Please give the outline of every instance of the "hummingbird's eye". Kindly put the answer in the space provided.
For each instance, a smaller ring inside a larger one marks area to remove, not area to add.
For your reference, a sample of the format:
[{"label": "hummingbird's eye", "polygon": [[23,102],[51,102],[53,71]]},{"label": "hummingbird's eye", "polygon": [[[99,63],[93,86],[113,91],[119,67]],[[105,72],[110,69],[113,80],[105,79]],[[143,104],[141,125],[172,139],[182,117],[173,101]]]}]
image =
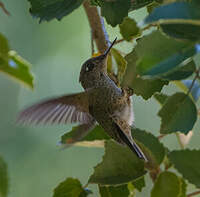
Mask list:
[{"label": "hummingbird's eye", "polygon": [[88,64],[86,66],[86,72],[92,71],[95,65],[92,63]]}]

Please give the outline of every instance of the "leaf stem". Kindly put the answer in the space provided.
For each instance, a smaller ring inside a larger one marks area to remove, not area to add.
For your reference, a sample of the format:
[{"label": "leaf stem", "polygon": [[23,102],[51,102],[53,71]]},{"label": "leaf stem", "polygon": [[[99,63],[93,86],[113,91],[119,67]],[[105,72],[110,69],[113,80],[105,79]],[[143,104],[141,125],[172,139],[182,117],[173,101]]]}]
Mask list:
[{"label": "leaf stem", "polygon": [[200,190],[193,192],[189,194],[187,194],[187,197],[191,197],[196,195],[199,194],[200,194]]},{"label": "leaf stem", "polygon": [[188,96],[191,91],[197,78],[199,78],[200,67],[196,72],[196,74],[187,92],[187,94]]},{"label": "leaf stem", "polygon": [[182,143],[180,139],[180,137],[179,133],[175,132],[177,133],[175,133],[179,144],[182,150],[183,148],[184,150],[184,145]]}]

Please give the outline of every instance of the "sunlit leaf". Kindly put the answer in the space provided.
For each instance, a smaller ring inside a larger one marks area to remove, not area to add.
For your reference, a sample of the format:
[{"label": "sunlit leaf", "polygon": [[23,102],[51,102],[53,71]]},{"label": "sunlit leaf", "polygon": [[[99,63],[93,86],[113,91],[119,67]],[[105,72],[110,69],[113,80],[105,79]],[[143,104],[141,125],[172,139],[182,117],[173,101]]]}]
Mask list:
[{"label": "sunlit leaf", "polygon": [[53,197],[87,197],[91,192],[87,190],[84,189],[81,184],[79,180],[77,179],[71,178],[67,178],[67,179],[59,184],[54,190],[54,192]]},{"label": "sunlit leaf", "polygon": [[82,4],[83,0],[50,0],[28,0],[31,4],[30,12],[32,15],[33,16],[40,19],[40,22],[45,21],[49,21],[56,18],[56,19],[60,20],[65,16],[69,14],[77,8]]},{"label": "sunlit leaf", "polygon": [[127,17],[123,20],[122,24],[119,25],[120,31],[121,34],[126,41],[129,41],[133,39],[134,37],[139,36],[140,32],[140,29],[139,29],[135,20],[130,18],[131,17]]},{"label": "sunlit leaf", "polygon": [[89,183],[96,183],[102,185],[124,184],[134,180],[142,176],[146,173],[144,169],[144,162],[137,157],[128,147],[122,146],[113,141],[107,141],[105,145],[105,154],[104,154],[102,162],[97,165],[94,169],[94,173],[90,176]]},{"label": "sunlit leaf", "polygon": [[190,98],[190,97],[183,93],[179,92],[180,93],[176,93],[168,98],[161,109],[158,114],[161,118],[162,123],[161,124],[160,132],[163,134],[171,133],[174,132],[179,131],[185,134],[187,134],[193,127],[197,119],[197,110],[195,105],[191,99]]},{"label": "sunlit leaf", "polygon": [[0,72],[2,72],[6,74],[27,86],[33,88],[34,84],[33,83],[33,79],[34,79],[32,74],[30,71],[30,64],[16,53],[15,51],[10,51],[9,48],[6,38],[2,35],[0,33]]},{"label": "sunlit leaf", "polygon": [[174,167],[178,170],[181,175],[182,173],[183,178],[187,179],[190,183],[194,184],[195,186],[199,188],[200,186],[200,167],[199,169],[200,163],[200,150],[191,150],[185,149],[187,150],[179,150],[173,151],[169,153],[169,157],[170,161],[174,164]]},{"label": "sunlit leaf", "polygon": [[127,63],[125,59],[124,58],[117,49],[113,48],[112,47],[111,51],[114,58],[117,64],[117,69],[118,67],[117,73],[117,77],[119,81],[121,81],[126,70]]},{"label": "sunlit leaf", "polygon": [[151,193],[151,197],[169,197],[179,197],[182,191],[182,185],[179,177],[175,176],[177,175],[171,172],[166,171],[161,173],[160,174],[157,179],[155,183]]}]

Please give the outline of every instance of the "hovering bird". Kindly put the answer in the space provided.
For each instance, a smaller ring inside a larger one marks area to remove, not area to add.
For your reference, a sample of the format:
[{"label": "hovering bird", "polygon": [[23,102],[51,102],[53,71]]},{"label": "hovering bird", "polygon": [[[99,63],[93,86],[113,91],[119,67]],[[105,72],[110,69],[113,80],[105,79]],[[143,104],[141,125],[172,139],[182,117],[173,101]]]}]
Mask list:
[{"label": "hovering bird", "polygon": [[95,127],[96,122],[100,124],[107,134],[121,145],[126,145],[140,158],[146,161],[148,161],[144,154],[132,138],[131,133],[131,128],[134,118],[131,99],[132,93],[129,88],[121,88],[116,85],[114,81],[110,79],[107,73],[107,57],[116,40],[116,38],[105,52],[104,54],[88,59],[82,66],[80,74],[79,81],[84,89],[84,92],[66,95],[41,102],[31,106],[26,109],[19,114],[18,121],[22,123],[32,123],[36,124],[43,123],[43,124],[50,123],[80,123],[78,132],[80,132],[80,139]]}]

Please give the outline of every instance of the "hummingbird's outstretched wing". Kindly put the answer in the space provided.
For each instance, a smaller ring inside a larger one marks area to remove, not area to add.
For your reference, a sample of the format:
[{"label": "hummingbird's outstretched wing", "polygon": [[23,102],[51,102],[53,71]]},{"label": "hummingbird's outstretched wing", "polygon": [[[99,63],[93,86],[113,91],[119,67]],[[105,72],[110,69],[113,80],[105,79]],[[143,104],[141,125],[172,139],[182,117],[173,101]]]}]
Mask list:
[{"label": "hummingbird's outstretched wing", "polygon": [[27,123],[40,124],[40,123],[44,124],[49,123],[53,124],[56,123],[56,124],[69,123],[79,122],[85,124],[90,123],[93,119],[91,115],[89,113],[88,107],[89,105],[88,100],[88,96],[87,92],[82,92],[75,94],[67,95],[60,97],[52,99],[47,100],[40,103],[35,104],[27,108],[19,114],[17,121],[20,123]]},{"label": "hummingbird's outstretched wing", "polygon": [[116,137],[115,137],[117,142],[118,141],[121,144],[125,144],[140,158],[147,162],[148,161],[146,157],[142,151],[133,139],[131,134],[131,130],[130,126],[127,121],[123,120],[116,116],[112,116],[112,118],[114,122],[117,133]]}]

